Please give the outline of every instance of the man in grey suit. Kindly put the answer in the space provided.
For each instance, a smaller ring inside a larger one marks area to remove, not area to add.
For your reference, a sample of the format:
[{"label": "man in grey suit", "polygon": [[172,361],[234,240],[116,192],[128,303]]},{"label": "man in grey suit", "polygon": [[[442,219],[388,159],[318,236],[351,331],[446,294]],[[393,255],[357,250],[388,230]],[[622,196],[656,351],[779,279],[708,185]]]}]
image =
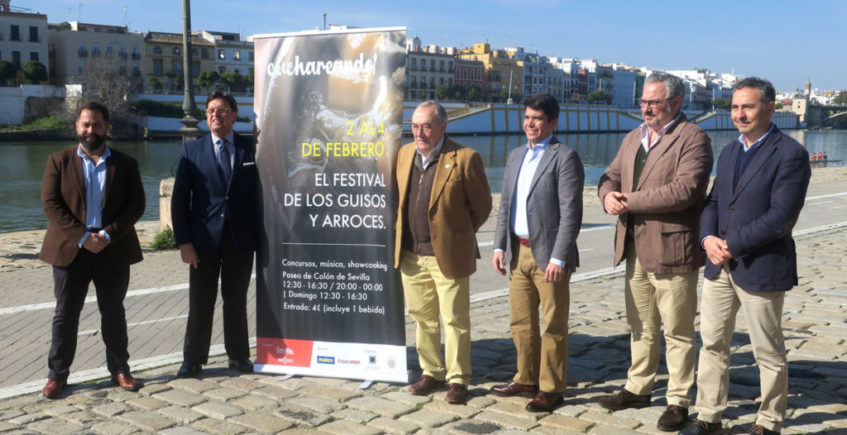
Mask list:
[{"label": "man in grey suit", "polygon": [[[576,242],[582,219],[583,166],[578,154],[552,136],[558,124],[559,104],[554,97],[544,94],[533,96],[524,102],[525,114],[523,127],[529,143],[510,152],[505,170],[494,244],[493,265],[498,272],[504,275],[508,264],[510,275],[510,289],[509,294],[511,331],[518,354],[517,372],[509,384],[493,386],[494,394],[508,396],[526,393],[535,395],[525,408],[532,412],[549,412],[562,403],[566,380],[570,276],[579,264]],[[544,330],[539,332],[539,303],[544,317]]]}]

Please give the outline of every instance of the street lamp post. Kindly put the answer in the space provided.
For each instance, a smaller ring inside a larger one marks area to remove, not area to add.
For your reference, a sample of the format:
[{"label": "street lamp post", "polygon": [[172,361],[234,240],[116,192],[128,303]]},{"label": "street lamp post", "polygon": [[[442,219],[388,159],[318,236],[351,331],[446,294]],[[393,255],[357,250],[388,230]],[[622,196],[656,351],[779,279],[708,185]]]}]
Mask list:
[{"label": "street lamp post", "polygon": [[182,136],[184,142],[191,140],[199,136],[200,131],[197,127],[198,121],[193,115],[195,104],[193,89],[192,71],[191,32],[190,7],[190,0],[182,0],[183,12],[183,75],[184,93],[183,108],[184,116],[181,121],[183,127],[179,130]]}]

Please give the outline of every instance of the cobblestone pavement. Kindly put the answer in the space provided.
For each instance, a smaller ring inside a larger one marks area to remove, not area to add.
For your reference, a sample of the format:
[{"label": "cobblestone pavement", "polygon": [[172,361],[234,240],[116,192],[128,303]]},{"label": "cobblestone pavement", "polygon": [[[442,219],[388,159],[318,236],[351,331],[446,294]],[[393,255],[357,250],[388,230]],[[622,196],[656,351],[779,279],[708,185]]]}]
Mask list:
[{"label": "cobblestone pavement", "polygon": [[[526,431],[599,434],[658,433],[655,424],[666,404],[663,399],[667,378],[662,365],[650,408],[610,413],[596,405],[597,398],[622,387],[628,365],[628,335],[622,298],[623,274],[572,283],[567,402],[551,414],[535,414],[524,411],[525,397],[500,398],[487,392],[492,385],[509,379],[514,370],[515,353],[508,331],[507,297],[490,298],[472,305],[472,398],[465,407],[445,403],[445,390],[423,398],[406,393],[407,385],[376,383],[362,390],[358,381],[308,377],[285,377],[266,375],[241,375],[227,370],[223,358],[212,359],[200,379],[174,379],[177,364],[135,373],[146,385],[137,393],[124,392],[105,381],[74,385],[63,399],[49,401],[34,393],[0,401],[0,432],[17,433],[221,433],[226,434],[317,431],[340,434],[413,433],[505,433]],[[784,324],[790,363],[789,411],[784,433],[847,433],[847,228],[838,228],[797,237],[800,262],[800,285],[788,293],[785,304]],[[723,417],[726,433],[740,433],[754,421],[757,407],[758,375],[743,317],[740,313],[733,347],[729,408]],[[413,372],[417,370],[414,348],[406,350]]]}]

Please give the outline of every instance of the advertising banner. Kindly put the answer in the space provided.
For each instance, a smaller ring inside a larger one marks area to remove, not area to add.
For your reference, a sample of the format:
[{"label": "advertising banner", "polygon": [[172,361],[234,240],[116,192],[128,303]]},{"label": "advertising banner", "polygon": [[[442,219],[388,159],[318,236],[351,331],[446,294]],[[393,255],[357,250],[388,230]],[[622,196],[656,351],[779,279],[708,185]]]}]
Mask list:
[{"label": "advertising banner", "polygon": [[380,28],[254,36],[257,161],[262,182],[264,243],[257,255],[257,372],[299,374],[358,379],[407,382],[403,295],[398,274],[393,267],[394,238],[393,227],[394,166],[401,139],[405,52],[405,28]]}]

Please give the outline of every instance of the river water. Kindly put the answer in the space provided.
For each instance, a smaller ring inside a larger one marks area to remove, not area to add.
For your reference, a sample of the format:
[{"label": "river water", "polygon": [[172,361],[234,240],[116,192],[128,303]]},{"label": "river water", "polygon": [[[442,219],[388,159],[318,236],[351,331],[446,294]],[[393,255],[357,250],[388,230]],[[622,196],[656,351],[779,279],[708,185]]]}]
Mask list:
[{"label": "river water", "polygon": [[[40,187],[45,163],[48,155],[69,145],[69,142],[8,142],[0,144],[0,227],[0,233],[16,231],[46,228],[47,222],[40,205]],[[151,141],[119,141],[110,145],[138,159],[147,199],[147,205],[143,220],[158,220],[159,184],[161,179],[173,176],[182,146],[177,142]],[[586,168],[586,185],[595,185],[608,164],[613,160],[625,133],[595,133],[591,134],[562,134],[557,137],[578,152]],[[480,135],[452,137],[459,143],[477,150],[483,158],[492,191],[500,192],[503,172],[508,151],[526,142],[523,135],[496,136]],[[788,134],[806,146],[810,153],[827,151],[830,160],[839,159],[843,161],[829,165],[842,165],[847,158],[847,130],[829,130],[821,131],[789,130]],[[725,144],[737,138],[738,133],[734,131],[709,131],[716,157]]]}]

